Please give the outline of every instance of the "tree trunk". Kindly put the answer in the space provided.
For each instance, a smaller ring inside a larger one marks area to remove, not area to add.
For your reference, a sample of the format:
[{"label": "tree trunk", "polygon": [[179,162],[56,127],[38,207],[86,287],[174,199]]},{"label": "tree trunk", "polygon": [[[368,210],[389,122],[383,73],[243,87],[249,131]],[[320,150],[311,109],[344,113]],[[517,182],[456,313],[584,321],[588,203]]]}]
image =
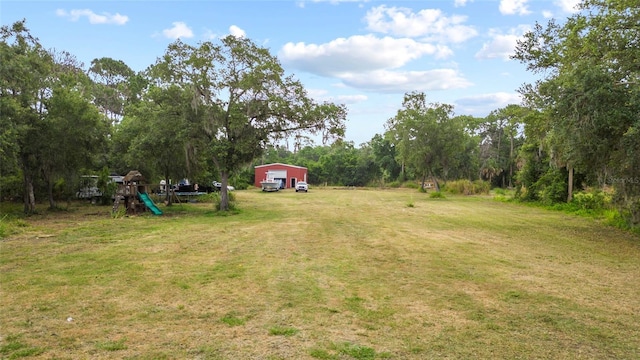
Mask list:
[{"label": "tree trunk", "polygon": [[437,192],[440,192],[440,187],[438,182],[435,176],[434,175],[433,171],[430,169],[429,168],[429,172],[433,182],[434,182],[435,188]]},{"label": "tree trunk", "polygon": [[52,181],[49,178],[47,181],[47,188],[49,203],[49,208],[51,209],[55,209],[56,205],[56,203],[53,194],[53,189],[54,185]]},{"label": "tree trunk", "polygon": [[607,184],[608,178],[608,173],[606,165],[601,169],[601,170],[597,172],[598,174],[597,178],[598,178],[599,187],[603,190],[605,189]]},{"label": "tree trunk", "polygon": [[42,177],[45,182],[47,186],[47,194],[49,205],[49,209],[55,209],[56,207],[56,203],[55,201],[53,192],[54,188],[53,175],[52,176],[53,172],[48,166],[45,166],[42,171]]},{"label": "tree trunk", "polygon": [[29,174],[28,170],[23,169],[24,189],[24,214],[33,214],[35,211],[35,198],[33,186],[33,177]]},{"label": "tree trunk", "polygon": [[568,191],[567,202],[572,202],[573,184],[574,170],[572,166],[568,165],[567,164],[568,174]]},{"label": "tree trunk", "polygon": [[514,143],[513,132],[511,132],[510,135],[510,146],[509,165],[509,181],[508,179],[509,186],[508,184],[510,190],[512,187],[513,167],[513,161]]},{"label": "tree trunk", "polygon": [[229,209],[229,201],[227,185],[228,183],[228,173],[225,171],[221,171],[221,184],[220,195],[221,193],[220,200],[220,211],[228,211]]}]

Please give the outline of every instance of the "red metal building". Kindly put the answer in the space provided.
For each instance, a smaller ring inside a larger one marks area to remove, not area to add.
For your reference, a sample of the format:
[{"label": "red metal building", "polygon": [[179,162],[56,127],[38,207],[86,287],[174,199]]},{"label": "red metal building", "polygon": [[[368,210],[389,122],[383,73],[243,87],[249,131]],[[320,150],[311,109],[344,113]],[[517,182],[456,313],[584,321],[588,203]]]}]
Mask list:
[{"label": "red metal building", "polygon": [[307,181],[307,168],[299,166],[277,163],[268,164],[255,166],[255,176],[254,185],[257,187],[261,187],[261,182],[264,180],[281,180],[281,188],[294,188],[298,181]]}]

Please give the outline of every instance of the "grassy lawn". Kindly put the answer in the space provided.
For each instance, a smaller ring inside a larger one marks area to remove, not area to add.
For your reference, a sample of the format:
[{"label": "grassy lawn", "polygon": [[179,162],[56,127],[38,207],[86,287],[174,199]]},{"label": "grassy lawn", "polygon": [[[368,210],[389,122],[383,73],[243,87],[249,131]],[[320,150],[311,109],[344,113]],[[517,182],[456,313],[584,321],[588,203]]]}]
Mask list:
[{"label": "grassy lawn", "polygon": [[345,190],[312,188],[309,193],[236,191],[239,213],[228,217],[214,213],[212,204],[186,204],[167,209],[165,216],[110,217],[110,207],[75,206],[66,211],[39,215],[24,220],[20,231],[0,241],[0,358],[85,359],[574,359],[640,359],[640,237],[580,217],[492,200],[488,197],[453,197],[433,199],[414,190]]}]

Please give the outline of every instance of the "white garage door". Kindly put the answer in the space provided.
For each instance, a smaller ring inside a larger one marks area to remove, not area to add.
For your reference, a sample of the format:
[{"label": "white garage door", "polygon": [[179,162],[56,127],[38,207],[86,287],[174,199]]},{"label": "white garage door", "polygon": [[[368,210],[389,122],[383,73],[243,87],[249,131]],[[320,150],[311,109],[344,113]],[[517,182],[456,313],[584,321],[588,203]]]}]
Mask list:
[{"label": "white garage door", "polygon": [[287,171],[285,170],[269,170],[267,175],[269,179],[286,179],[287,177]]}]

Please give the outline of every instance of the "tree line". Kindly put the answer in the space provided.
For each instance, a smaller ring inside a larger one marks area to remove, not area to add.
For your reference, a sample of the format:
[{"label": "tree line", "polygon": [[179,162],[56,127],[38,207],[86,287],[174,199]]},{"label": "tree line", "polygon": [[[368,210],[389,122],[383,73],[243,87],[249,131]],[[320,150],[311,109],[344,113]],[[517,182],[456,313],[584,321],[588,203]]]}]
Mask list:
[{"label": "tree line", "polygon": [[[123,173],[136,168],[151,180],[188,178],[203,184],[216,179],[240,188],[253,184],[253,165],[280,161],[308,167],[310,184],[369,186],[433,182],[438,188],[452,180],[486,181],[493,187],[514,188],[517,199],[549,203],[572,202],[575,192],[609,193],[622,218],[631,226],[640,225],[640,46],[640,11],[636,1],[583,0],[579,11],[561,24],[554,20],[537,25],[519,41],[513,58],[541,77],[537,82],[519,88],[525,102],[494,110],[486,117],[455,115],[453,105],[428,102],[427,93],[407,92],[395,116],[387,120],[383,133],[360,145],[344,140],[346,106],[312,101],[299,81],[286,74],[275,57],[248,39],[230,37],[193,46],[177,41],[169,45],[164,55],[144,71],[135,73],[124,62],[108,58],[94,59],[87,70],[69,53],[46,50],[28,31],[25,20],[2,28],[0,102],[0,196],[4,199],[21,197],[28,213],[35,209],[35,197],[48,199],[50,205],[75,193],[80,173]],[[225,190],[222,203],[229,201]]]}]

